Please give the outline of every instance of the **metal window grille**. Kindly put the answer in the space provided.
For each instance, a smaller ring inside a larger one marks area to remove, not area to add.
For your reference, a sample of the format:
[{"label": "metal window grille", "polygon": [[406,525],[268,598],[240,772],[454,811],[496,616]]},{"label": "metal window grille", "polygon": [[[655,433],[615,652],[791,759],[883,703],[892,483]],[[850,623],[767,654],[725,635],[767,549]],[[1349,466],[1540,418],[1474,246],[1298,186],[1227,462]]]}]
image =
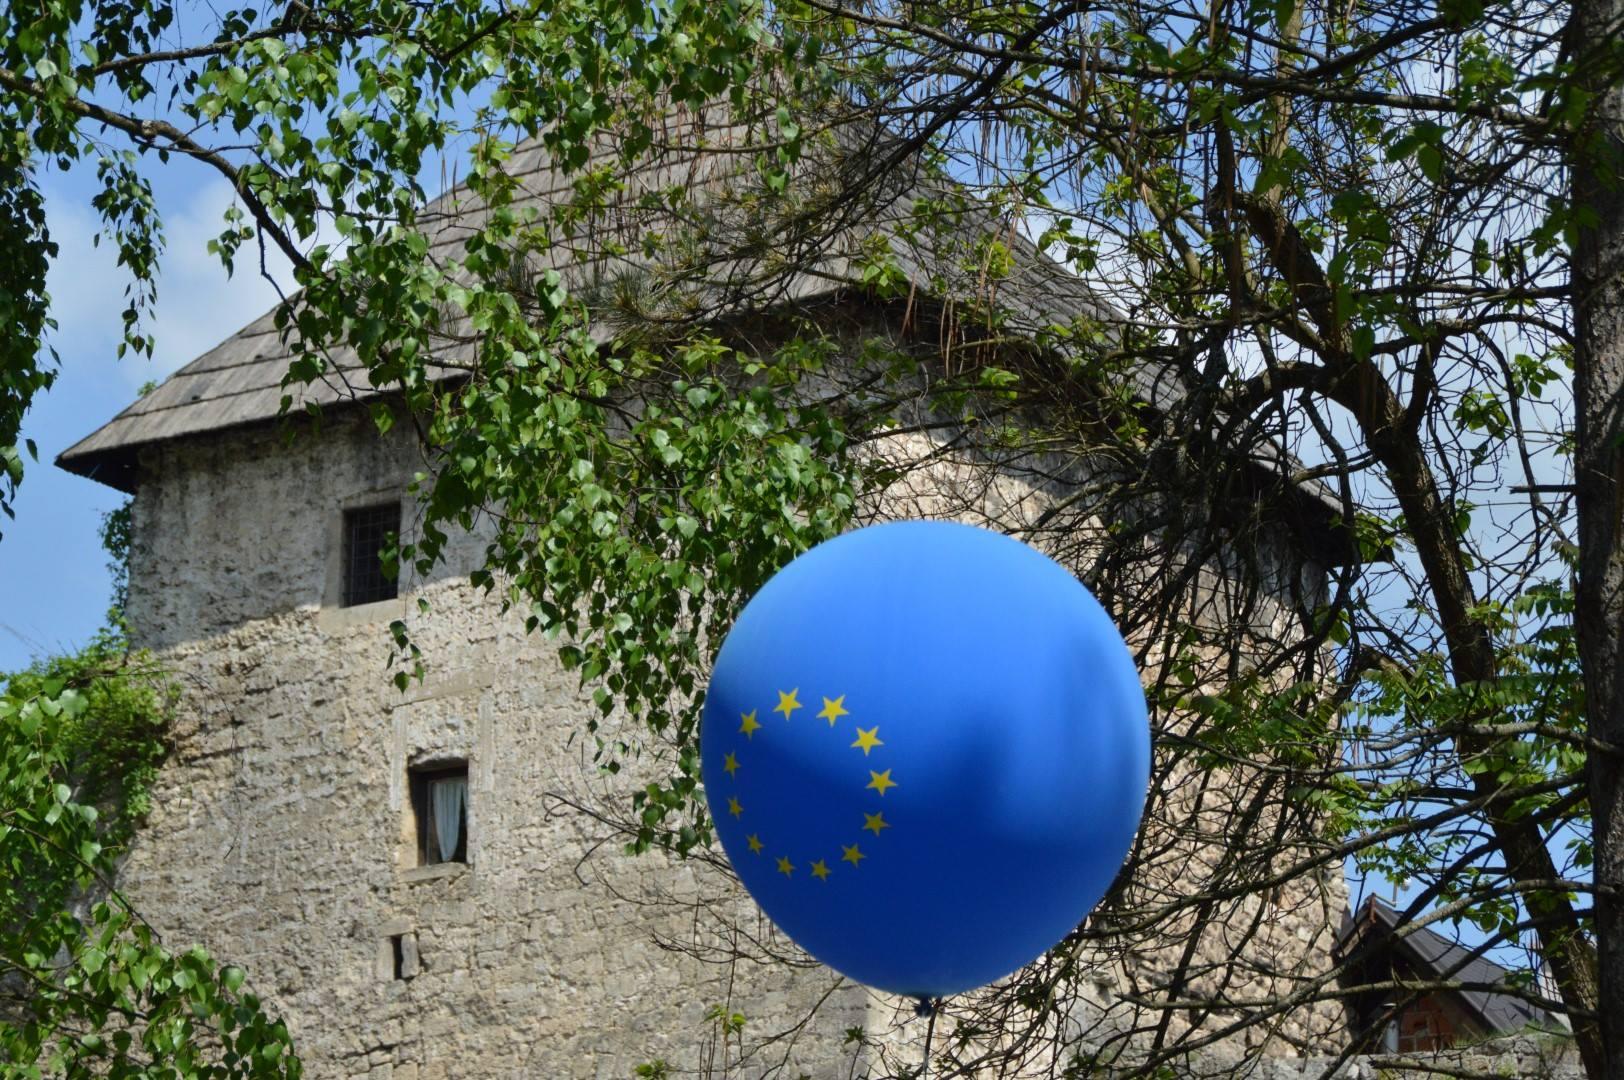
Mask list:
[{"label": "metal window grille", "polygon": [[399,502],[385,505],[348,510],[344,511],[344,564],[343,607],[393,599],[398,595],[397,580],[385,574],[381,557],[391,535],[399,533],[401,512]]}]

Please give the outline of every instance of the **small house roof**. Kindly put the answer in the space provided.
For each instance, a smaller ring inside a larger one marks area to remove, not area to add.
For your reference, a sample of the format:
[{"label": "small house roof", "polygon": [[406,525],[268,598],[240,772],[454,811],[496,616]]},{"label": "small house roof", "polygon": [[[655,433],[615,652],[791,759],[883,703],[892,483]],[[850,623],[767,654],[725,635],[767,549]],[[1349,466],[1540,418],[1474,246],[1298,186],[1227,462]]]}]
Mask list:
[{"label": "small house roof", "polygon": [[[1504,967],[1453,942],[1427,927],[1409,927],[1402,937],[1395,932],[1405,925],[1401,914],[1374,895],[1362,904],[1357,915],[1345,915],[1335,948],[1338,955],[1347,956],[1362,941],[1376,948],[1387,944],[1405,957],[1419,974],[1428,977],[1447,978],[1469,984],[1505,985],[1509,972]],[[1531,1026],[1556,1028],[1560,1026],[1552,1014],[1520,998],[1487,990],[1465,989],[1454,992],[1463,1005],[1491,1034],[1517,1033]]]}]

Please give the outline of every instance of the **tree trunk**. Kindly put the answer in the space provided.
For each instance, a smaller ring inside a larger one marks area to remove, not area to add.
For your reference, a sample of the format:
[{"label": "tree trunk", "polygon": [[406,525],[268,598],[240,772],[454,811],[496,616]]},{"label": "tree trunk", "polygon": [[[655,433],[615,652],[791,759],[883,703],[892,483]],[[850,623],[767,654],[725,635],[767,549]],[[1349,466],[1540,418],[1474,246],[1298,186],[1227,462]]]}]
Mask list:
[{"label": "tree trunk", "polygon": [[[1499,674],[1494,644],[1484,623],[1471,614],[1476,602],[1463,553],[1420,439],[1406,424],[1405,409],[1378,367],[1338,349],[1329,357],[1317,389],[1349,411],[1384,470],[1410,528],[1447,647],[1451,673],[1459,685],[1492,684]],[[1586,1071],[1593,1080],[1624,1080],[1624,1067],[1607,1072],[1601,1017],[1610,1015],[1600,993],[1596,952],[1580,931],[1580,916],[1569,897],[1542,884],[1561,878],[1543,831],[1516,811],[1515,801],[1501,793],[1497,777],[1481,772],[1472,778],[1473,789],[1487,800],[1483,813],[1502,853],[1508,878],[1523,889],[1520,899],[1530,914],[1540,916],[1539,947],[1565,1004],[1575,1011],[1573,1028]],[[1311,255],[1304,254],[1277,208],[1253,199],[1247,207],[1249,221],[1283,277],[1291,282],[1328,341],[1341,341],[1344,332],[1314,283],[1326,280]],[[1624,330],[1615,294],[1613,363],[1616,370],[1624,366]],[[1616,501],[1613,514],[1614,585],[1624,584],[1624,549],[1620,549]],[[1491,749],[1490,741],[1463,737],[1456,742],[1464,760]],[[1611,596],[1613,632],[1620,630],[1621,596],[1616,586]],[[1612,417],[1617,440],[1620,379],[1614,380]],[[1614,257],[1624,246],[1624,230],[1615,230]],[[1623,9],[1624,0],[1596,0]],[[1614,827],[1624,832],[1623,808]],[[1614,469],[1624,456],[1615,453]],[[1614,272],[1612,288],[1621,287]],[[1614,496],[1624,492],[1616,483]]]},{"label": "tree trunk", "polygon": [[[1624,136],[1624,88],[1618,71],[1618,43],[1624,16],[1624,0],[1576,0],[1569,28],[1569,45],[1580,66],[1578,83],[1594,95],[1586,124],[1575,134],[1569,157],[1574,205],[1597,215],[1593,226],[1579,229],[1571,263],[1575,310],[1576,480],[1579,540],[1576,630],[1584,676],[1588,727],[1591,737],[1614,748],[1624,746],[1624,517],[1624,269],[1624,193],[1620,189],[1621,140]],[[1591,1076],[1624,1077],[1624,756],[1594,748],[1589,755],[1589,791],[1594,820],[1595,922],[1598,940],[1600,1000],[1605,1061]]]},{"label": "tree trunk", "polygon": [[[1370,446],[1385,466],[1394,494],[1413,530],[1417,554],[1431,588],[1448,650],[1451,671],[1459,685],[1492,683],[1498,675],[1493,643],[1484,624],[1470,615],[1475,600],[1460,549],[1420,442],[1403,428],[1403,408],[1374,365],[1364,364],[1350,370],[1350,376],[1331,392],[1358,420]],[[1541,955],[1549,966],[1562,999],[1569,1007],[1606,1016],[1605,1008],[1596,1011],[1600,997],[1595,951],[1578,932],[1580,918],[1568,896],[1538,885],[1561,878],[1541,828],[1514,812],[1513,801],[1497,794],[1501,785],[1492,774],[1481,773],[1471,778],[1475,792],[1490,799],[1483,811],[1503,855],[1507,876],[1516,884],[1529,887],[1520,898],[1529,912],[1547,920],[1537,929]],[[1595,1017],[1573,1016],[1573,1028],[1585,1069],[1591,1080],[1624,1080],[1624,1072],[1606,1072],[1602,1025]],[[1476,756],[1492,747],[1487,740],[1463,737],[1457,742],[1464,759]]]}]

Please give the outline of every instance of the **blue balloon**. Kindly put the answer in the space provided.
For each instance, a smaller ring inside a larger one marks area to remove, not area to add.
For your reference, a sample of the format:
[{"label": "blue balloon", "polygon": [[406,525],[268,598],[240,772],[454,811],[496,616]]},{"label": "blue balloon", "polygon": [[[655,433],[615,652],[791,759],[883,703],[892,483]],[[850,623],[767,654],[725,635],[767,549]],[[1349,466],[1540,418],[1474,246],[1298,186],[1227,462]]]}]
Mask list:
[{"label": "blue balloon", "polygon": [[771,919],[812,956],[859,982],[899,994],[935,998],[990,983],[1038,957],[1084,920],[1118,872],[1140,822],[1150,771],[1146,703],[1130,653],[1106,611],[1072,575],[1041,553],[1004,535],[957,523],[911,521],[864,528],[819,545],[784,568],[747,604],[720,650],[708,692],[701,736],[703,781],[718,835],[740,879]]}]

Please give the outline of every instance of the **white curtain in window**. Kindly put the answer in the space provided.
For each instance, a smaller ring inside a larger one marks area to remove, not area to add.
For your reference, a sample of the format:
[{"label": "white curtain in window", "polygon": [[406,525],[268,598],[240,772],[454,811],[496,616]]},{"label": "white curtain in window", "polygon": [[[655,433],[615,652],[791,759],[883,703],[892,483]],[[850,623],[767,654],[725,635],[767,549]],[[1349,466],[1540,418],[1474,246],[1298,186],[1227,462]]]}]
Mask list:
[{"label": "white curtain in window", "polygon": [[467,781],[465,776],[434,781],[430,786],[431,810],[435,826],[439,857],[442,862],[451,860],[457,851],[465,818],[465,808]]}]

